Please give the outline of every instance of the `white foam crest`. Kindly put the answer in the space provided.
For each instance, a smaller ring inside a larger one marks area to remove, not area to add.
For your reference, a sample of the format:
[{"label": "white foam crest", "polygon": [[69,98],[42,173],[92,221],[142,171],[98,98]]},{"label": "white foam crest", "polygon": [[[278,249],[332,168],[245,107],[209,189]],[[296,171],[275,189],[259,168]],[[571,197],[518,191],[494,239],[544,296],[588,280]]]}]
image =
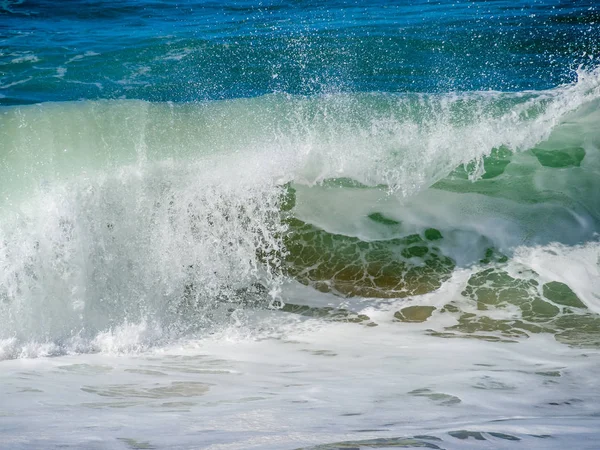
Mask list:
[{"label": "white foam crest", "polygon": [[[328,178],[348,177],[369,185],[385,184],[404,196],[412,195],[441,179],[461,164],[477,161],[471,176],[474,180],[483,174],[482,158],[501,146],[516,151],[529,149],[548,138],[556,126],[584,104],[600,98],[600,68],[590,72],[578,71],[578,82],[549,90],[512,93],[478,92],[436,95],[416,94],[397,95],[383,94],[335,94],[306,98],[277,94],[256,98],[194,104],[158,104],[136,101],[110,101],[36,105],[5,108],[0,120],[3,126],[0,154],[7,159],[0,183],[0,189],[10,190],[32,180],[40,182],[54,172],[66,177],[79,173],[82,168],[109,170],[124,163],[131,164],[143,158],[156,162],[168,158],[196,160],[199,156],[239,153],[247,155],[260,154],[257,165],[267,165],[273,170],[272,177],[311,185]],[[10,171],[13,164],[33,174],[28,180],[17,179]]]},{"label": "white foam crest", "polygon": [[[94,174],[48,188],[0,220],[0,339],[7,339],[4,354],[14,356],[96,350],[111,352],[141,348],[164,335],[175,336],[194,330],[202,330],[227,319],[227,304],[257,280],[277,293],[278,271],[270,271],[268,261],[278,266],[281,234],[285,228],[278,220],[280,191],[257,170],[245,176],[247,160],[228,159],[220,162],[201,161],[194,164],[167,162],[125,167],[112,174]],[[54,345],[53,349],[29,351],[25,345],[39,346],[46,342]]]},{"label": "white foam crest", "polygon": [[538,273],[542,282],[553,281],[559,281],[568,285],[587,306],[596,313],[600,313],[600,242],[589,242],[584,245],[574,246],[567,246],[556,243],[533,248],[523,247],[517,249],[514,256],[514,261],[523,264]]},{"label": "white foam crest", "polygon": [[162,328],[156,324],[149,324],[145,319],[138,323],[130,323],[126,322],[112,329],[101,332],[91,341],[91,347],[95,350],[105,353],[111,354],[130,353],[137,353],[146,350],[149,344],[159,341],[162,336]]},{"label": "white foam crest", "polygon": [[[367,100],[337,96],[324,99],[318,117],[321,122],[311,127],[305,118],[299,121],[304,129],[296,131],[301,143],[292,144],[305,152],[305,166],[296,181],[312,184],[333,177],[349,177],[369,185],[386,184],[393,191],[408,197],[445,177],[457,166],[475,161],[476,165],[470,176],[474,181],[484,174],[483,158],[497,148],[504,147],[516,152],[526,150],[549,138],[552,132],[567,116],[584,104],[600,97],[600,68],[592,72],[578,71],[578,82],[546,91],[513,93],[485,92],[438,95],[400,96],[394,100],[387,99],[385,107],[366,108],[361,103],[369,104]],[[366,120],[352,119],[362,107]],[[329,120],[333,114],[350,119]]]},{"label": "white foam crest", "polygon": [[15,353],[15,349],[17,342],[16,338],[8,338],[6,339],[0,339],[0,360],[4,360],[10,358]]}]

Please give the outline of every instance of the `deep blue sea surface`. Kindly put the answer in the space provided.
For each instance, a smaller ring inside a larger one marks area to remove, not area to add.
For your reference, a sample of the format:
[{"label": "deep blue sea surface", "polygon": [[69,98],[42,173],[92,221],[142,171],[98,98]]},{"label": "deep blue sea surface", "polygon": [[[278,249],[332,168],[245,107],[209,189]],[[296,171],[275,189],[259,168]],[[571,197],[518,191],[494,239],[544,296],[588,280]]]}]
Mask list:
[{"label": "deep blue sea surface", "polygon": [[577,66],[593,67],[600,47],[599,6],[595,0],[465,1],[261,1],[216,2],[206,1],[35,1],[3,1],[0,17],[0,103],[11,104],[102,98],[131,98],[155,101],[189,101],[257,96],[277,92],[309,95],[324,92],[439,92],[477,90],[520,91],[530,89],[545,89],[574,80]]}]

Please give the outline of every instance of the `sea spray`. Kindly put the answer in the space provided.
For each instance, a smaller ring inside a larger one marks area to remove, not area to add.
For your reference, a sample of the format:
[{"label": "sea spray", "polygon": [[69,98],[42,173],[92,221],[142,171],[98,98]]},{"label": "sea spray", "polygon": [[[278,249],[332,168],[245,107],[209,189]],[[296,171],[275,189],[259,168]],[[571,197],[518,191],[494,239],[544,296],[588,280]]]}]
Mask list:
[{"label": "sea spray", "polygon": [[[291,279],[337,295],[392,298],[422,295],[440,288],[455,268],[476,265],[490,248],[511,256],[514,249],[522,245],[575,244],[593,239],[600,215],[600,206],[592,193],[598,168],[598,135],[593,125],[598,97],[598,71],[581,74],[578,82],[547,91],[514,93],[482,92],[443,95],[331,94],[309,98],[281,95],[199,104],[158,104],[136,101],[84,102],[13,107],[2,110],[2,218],[0,222],[2,338],[10,341],[8,355],[19,356],[25,343],[49,343],[47,353],[98,350],[98,336],[134,326],[145,330],[135,348],[219,327],[239,308],[286,304],[280,285]],[[550,215],[554,220],[546,226],[539,222]]]}]

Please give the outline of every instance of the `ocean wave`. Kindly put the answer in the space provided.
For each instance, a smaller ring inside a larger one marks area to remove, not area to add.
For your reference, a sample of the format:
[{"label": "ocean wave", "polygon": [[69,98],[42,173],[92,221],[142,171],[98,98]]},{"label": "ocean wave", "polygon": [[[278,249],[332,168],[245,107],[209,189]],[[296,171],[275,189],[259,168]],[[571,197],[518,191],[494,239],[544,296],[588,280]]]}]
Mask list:
[{"label": "ocean wave", "polygon": [[[577,246],[596,241],[600,220],[600,205],[596,194],[600,163],[597,125],[600,72],[581,72],[579,82],[548,91],[512,93],[478,92],[437,95],[343,94],[308,97],[280,95],[198,104],[158,104],[136,101],[75,102],[12,107],[0,109],[0,330],[4,357],[28,356],[28,344],[48,354],[121,348],[144,348],[154,342],[206,331],[235,319],[234,312],[243,306],[280,307],[286,303],[285,283],[301,283],[340,298],[419,298],[440,290],[461,270],[473,272],[462,299],[520,313],[515,320],[552,323],[543,329],[552,330],[566,306],[555,299],[558,294],[590,303],[588,290],[580,278],[522,280],[504,268],[526,248],[554,245]],[[467,333],[488,325],[466,313],[466,322],[451,332]],[[131,346],[118,344],[132,325],[138,332]],[[489,283],[495,302],[479,286]],[[505,300],[502,292],[522,293]],[[490,331],[502,332],[504,321]]]}]

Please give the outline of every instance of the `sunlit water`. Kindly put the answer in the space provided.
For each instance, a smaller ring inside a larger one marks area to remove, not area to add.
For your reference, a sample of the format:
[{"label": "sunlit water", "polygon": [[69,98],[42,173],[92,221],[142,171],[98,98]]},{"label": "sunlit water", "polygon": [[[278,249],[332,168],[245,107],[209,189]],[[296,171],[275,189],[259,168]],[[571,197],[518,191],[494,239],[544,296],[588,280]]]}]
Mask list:
[{"label": "sunlit water", "polygon": [[430,326],[394,322],[393,303],[381,307],[369,306],[364,311],[380,323],[377,327],[294,319],[273,312],[243,319],[245,324],[264,328],[249,335],[236,325],[208,338],[167,346],[133,356],[111,355],[109,349],[126,339],[130,345],[140,328],[124,329],[102,344],[107,348],[100,354],[4,361],[2,375],[2,431],[4,448],[177,448],[382,448],[413,447],[458,449],[467,448],[561,448],[568,445],[592,449],[599,439],[597,426],[598,403],[597,350],[572,350],[544,334],[516,344],[458,339],[453,340],[427,336],[422,331]]},{"label": "sunlit water", "polygon": [[318,449],[419,448],[596,449],[600,440],[600,112],[600,73],[597,64],[600,19],[595,2],[413,2],[409,5],[281,2],[87,2],[0,1],[0,449]]}]

